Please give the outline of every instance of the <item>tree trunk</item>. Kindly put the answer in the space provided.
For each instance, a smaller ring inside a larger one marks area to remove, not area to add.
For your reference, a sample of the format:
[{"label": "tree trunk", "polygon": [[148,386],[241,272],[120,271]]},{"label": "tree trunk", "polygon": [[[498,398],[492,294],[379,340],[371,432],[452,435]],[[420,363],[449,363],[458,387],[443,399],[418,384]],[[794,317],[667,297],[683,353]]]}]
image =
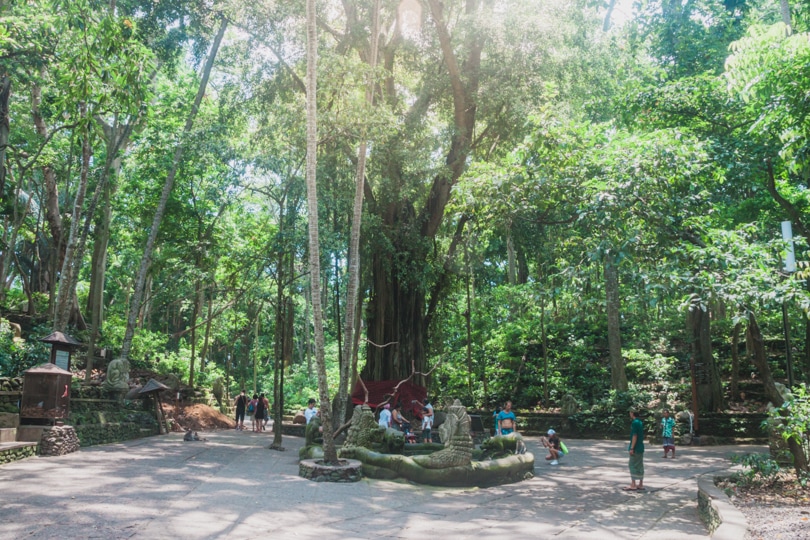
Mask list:
[{"label": "tree trunk", "polygon": [[[355,325],[359,293],[360,265],[360,242],[367,147],[366,135],[367,129],[363,126],[361,133],[355,179],[355,192],[353,207],[348,260],[349,264],[344,332],[344,346],[340,361],[340,375],[337,402],[341,406],[335,413],[337,427],[348,420],[351,414],[349,397],[352,371],[355,335],[360,330]],[[373,76],[377,62],[379,34],[380,0],[374,1],[371,35],[369,42],[369,74],[366,93],[366,106],[369,110],[373,107],[375,83]]]},{"label": "tree trunk", "polygon": [[202,294],[202,288],[200,279],[195,279],[194,289],[195,287],[194,301],[190,323],[191,327],[190,346],[191,346],[190,355],[189,367],[188,386],[193,390],[195,381],[196,340],[196,335],[197,321],[202,302],[201,298]]},{"label": "tree trunk", "polygon": [[780,12],[783,23],[787,26],[787,34],[790,35],[792,31],[791,18],[791,9],[788,0],[780,0]]},{"label": "tree trunk", "polygon": [[738,322],[733,329],[731,345],[732,368],[731,372],[730,389],[730,397],[732,401],[739,401],[739,340],[741,331],[742,323]]},{"label": "tree trunk", "polygon": [[[113,189],[112,183],[108,183],[104,190],[100,220],[95,230],[94,247],[91,262],[91,279],[87,310],[90,314],[90,331],[88,337],[85,382],[90,383],[95,356],[95,345],[100,336],[104,318],[103,305],[106,274],[107,251],[110,235],[111,213],[110,200]],[[120,160],[118,158],[116,167],[120,167]]]},{"label": "tree trunk", "polygon": [[618,270],[614,254],[608,253],[605,257],[604,267],[605,279],[608,344],[611,372],[611,388],[621,391],[627,391],[628,387],[624,361],[621,348],[619,283]]},{"label": "tree trunk", "polygon": [[[384,240],[393,247],[396,258],[381,250],[374,250],[371,263],[372,289],[368,307],[368,336],[367,361],[361,376],[368,380],[404,379],[416,371],[413,382],[425,385],[426,346],[430,315],[427,311],[427,295],[422,276],[430,274],[428,259],[430,247],[443,220],[452,187],[465,170],[476,119],[481,54],[486,37],[484,33],[469,32],[466,44],[466,59],[458,60],[444,17],[444,8],[440,0],[427,0],[440,44],[453,98],[453,117],[452,134],[443,170],[434,177],[423,207],[418,213],[409,199],[399,200],[374,208],[381,222],[380,233],[395,231]],[[383,166],[395,176],[401,176],[401,165],[394,154],[380,157],[388,162]],[[467,0],[466,14],[474,13],[482,3],[478,0]],[[444,288],[432,290],[434,296],[444,294]]]},{"label": "tree trunk", "polygon": [[810,383],[810,318],[805,321],[805,339],[804,362],[804,368],[803,372],[804,376],[804,383]]},{"label": "tree trunk", "polygon": [[207,317],[205,327],[203,346],[200,357],[200,368],[201,372],[204,372],[206,367],[206,361],[208,357],[212,322],[213,302],[213,291],[211,294],[211,298],[208,298],[207,305]]},{"label": "tree trunk", "polygon": [[692,352],[694,359],[698,404],[700,410],[721,412],[725,407],[722,391],[722,383],[717,365],[713,356],[710,328],[710,319],[707,307],[697,295],[693,295],[690,302],[689,312],[687,316],[688,338],[692,345]]},{"label": "tree trunk", "polygon": [[176,174],[184,155],[187,139],[191,130],[205,92],[212,67],[228,23],[227,18],[221,17],[220,26],[213,42],[203,70],[197,94],[193,105],[185,124],[179,143],[175,152],[171,168],[167,176],[149,233],[135,283],[135,287],[131,299],[125,334],[122,345],[121,356],[124,360],[128,359],[141,305],[147,276],[153,253],[154,246],[160,225],[167,206],[169,196],[172,190]]},{"label": "tree trunk", "polygon": [[5,73],[0,76],[0,197],[5,192],[6,168],[6,151],[8,144],[10,129],[9,104],[11,89],[11,78]]},{"label": "tree trunk", "polygon": [[[775,407],[780,407],[784,402],[784,398],[777,388],[767,361],[764,344],[761,332],[753,312],[749,312],[748,317],[747,342],[754,363],[761,376],[766,396]],[[799,477],[808,473],[808,462],[801,443],[791,438],[787,442],[794,461],[794,467]]]},{"label": "tree trunk", "polygon": [[[82,252],[79,248],[80,236],[80,227],[88,181],[91,153],[89,138],[89,128],[86,124],[83,129],[82,144],[82,154],[79,184],[74,201],[70,224],[70,229],[60,274],[60,282],[54,314],[53,330],[65,332],[73,303],[73,292],[81,264],[77,257],[82,257]],[[87,104],[83,102],[80,106],[81,116],[85,121],[87,118]]]},{"label": "tree trunk", "polygon": [[[48,287],[47,291],[39,291],[52,293],[56,266],[61,267],[63,254],[62,229],[62,221],[59,206],[59,195],[55,171],[48,164],[42,167],[45,196],[45,217],[51,232],[51,254],[48,258],[49,271]],[[32,114],[37,134],[44,140],[48,137],[47,126],[40,112],[41,98],[41,88],[35,84],[31,88],[32,102]]]},{"label": "tree trunk", "polygon": [[320,286],[320,259],[318,207],[316,175],[317,157],[317,103],[316,92],[317,70],[317,41],[316,4],[315,0],[306,0],[307,26],[307,98],[306,102],[307,140],[306,173],[309,241],[309,261],[314,327],[316,368],[320,400],[320,415],[324,427],[323,436],[324,463],[335,465],[338,461],[333,434],[331,418],[331,406],[326,375],[322,302]]}]

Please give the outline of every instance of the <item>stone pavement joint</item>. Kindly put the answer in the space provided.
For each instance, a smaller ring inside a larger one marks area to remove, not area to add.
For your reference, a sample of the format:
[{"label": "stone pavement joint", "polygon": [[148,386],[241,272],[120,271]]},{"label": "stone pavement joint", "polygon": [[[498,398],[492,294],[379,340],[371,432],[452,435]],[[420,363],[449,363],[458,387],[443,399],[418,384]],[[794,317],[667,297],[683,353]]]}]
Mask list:
[{"label": "stone pavement joint", "polygon": [[650,445],[645,461],[647,492],[629,493],[620,489],[629,483],[626,441],[564,440],[571,451],[557,467],[548,465],[537,439],[527,438],[527,446],[536,458],[535,479],[491,488],[443,488],[403,482],[364,479],[352,484],[314,483],[298,477],[298,451],[304,439],[284,436],[285,453],[268,450],[273,434],[229,431],[201,433],[208,441],[184,442],[180,433],[88,448],[64,456],[33,458],[0,466],[0,538],[95,538],[132,540],[250,538],[270,536],[275,539],[453,539],[485,536],[489,539],[516,538],[681,540],[709,538],[709,533],[699,518],[696,500],[698,477],[730,469],[729,455],[765,451],[762,446],[682,447],[676,460],[661,460],[656,445]]}]

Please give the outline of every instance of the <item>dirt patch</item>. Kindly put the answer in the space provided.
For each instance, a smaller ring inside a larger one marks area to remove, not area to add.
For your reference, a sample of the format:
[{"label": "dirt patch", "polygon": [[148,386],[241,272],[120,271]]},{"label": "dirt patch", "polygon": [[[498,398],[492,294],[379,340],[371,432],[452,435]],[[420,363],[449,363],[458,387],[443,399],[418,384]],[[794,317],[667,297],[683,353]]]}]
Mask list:
[{"label": "dirt patch", "polygon": [[810,487],[803,487],[797,482],[795,472],[783,469],[772,483],[739,483],[730,478],[717,484],[729,494],[731,502],[745,515],[749,530],[745,540],[762,540],[776,538],[783,540],[802,540],[810,538]]},{"label": "dirt patch", "polygon": [[218,429],[234,429],[236,425],[234,419],[227,417],[218,410],[204,404],[180,405],[169,404],[163,403],[163,409],[167,417],[173,419],[173,431],[185,431],[189,429],[193,431],[208,431]]}]

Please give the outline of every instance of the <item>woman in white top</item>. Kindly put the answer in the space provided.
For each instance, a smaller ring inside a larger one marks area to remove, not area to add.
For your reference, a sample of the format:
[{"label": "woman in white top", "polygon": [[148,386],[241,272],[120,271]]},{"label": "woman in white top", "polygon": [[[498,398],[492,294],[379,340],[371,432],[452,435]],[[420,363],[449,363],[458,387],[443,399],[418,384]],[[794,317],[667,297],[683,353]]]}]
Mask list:
[{"label": "woman in white top", "polygon": [[390,409],[390,404],[385,404],[383,409],[380,413],[378,423],[380,427],[389,428],[391,424],[391,419],[392,417]]}]

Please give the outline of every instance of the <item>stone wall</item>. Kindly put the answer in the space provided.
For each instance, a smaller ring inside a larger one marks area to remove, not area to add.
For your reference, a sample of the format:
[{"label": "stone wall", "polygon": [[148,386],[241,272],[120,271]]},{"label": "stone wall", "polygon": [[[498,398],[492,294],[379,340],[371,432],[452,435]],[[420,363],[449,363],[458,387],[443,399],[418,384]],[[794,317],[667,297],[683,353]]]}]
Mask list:
[{"label": "stone wall", "polygon": [[44,431],[41,438],[39,451],[41,456],[56,456],[68,454],[79,450],[80,446],[80,442],[75,429],[71,426],[56,426]]},{"label": "stone wall", "polygon": [[125,423],[91,424],[75,426],[74,427],[79,440],[82,447],[118,442],[148,436],[157,435],[158,431],[156,423],[153,429],[144,428],[138,423],[129,422]]},{"label": "stone wall", "polygon": [[13,447],[0,450],[0,465],[27,458],[32,457],[36,455],[37,447],[36,443],[32,443],[28,444],[23,444]]},{"label": "stone wall", "polygon": [[[599,428],[599,418],[585,413],[578,413],[576,417],[566,417],[560,413],[528,412],[516,412],[519,430],[523,435],[534,436],[543,435],[550,428],[560,431],[562,438],[591,438],[622,439],[628,436],[630,422],[628,418],[626,431],[613,433]],[[743,442],[766,442],[769,436],[761,424],[768,416],[763,413],[732,414],[720,413],[703,413],[699,419],[700,434],[704,436],[710,436],[713,444],[727,444]],[[659,417],[651,414],[643,419],[650,439],[657,442],[661,439],[658,427]],[[480,414],[485,428],[491,433],[495,427],[491,411],[470,411],[471,414]],[[681,434],[690,432],[688,423],[679,422],[677,431]]]}]

